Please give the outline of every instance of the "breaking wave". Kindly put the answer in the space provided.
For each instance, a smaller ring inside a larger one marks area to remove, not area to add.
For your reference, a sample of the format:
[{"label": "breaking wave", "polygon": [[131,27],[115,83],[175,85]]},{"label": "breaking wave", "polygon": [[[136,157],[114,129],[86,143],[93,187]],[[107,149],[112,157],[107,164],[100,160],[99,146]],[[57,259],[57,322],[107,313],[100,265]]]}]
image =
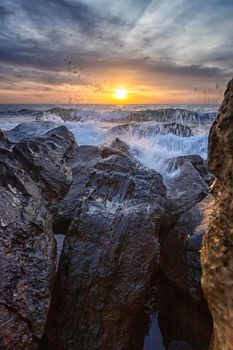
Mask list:
[{"label": "breaking wave", "polygon": [[139,161],[145,165],[162,172],[164,167],[164,161],[169,158],[182,155],[186,155],[197,154],[205,158],[207,154],[207,145],[208,141],[207,137],[210,126],[215,118],[217,109],[212,108],[201,110],[201,106],[196,106],[192,109],[176,108],[139,109],[138,105],[134,108],[130,106],[122,108],[116,107],[109,107],[93,109],[85,108],[64,107],[58,106],[54,107],[42,106],[30,108],[6,106],[0,109],[0,127],[8,129],[12,119],[12,127],[18,124],[22,121],[28,121],[22,127],[10,131],[13,140],[17,140],[17,133],[30,137],[34,135],[42,134],[55,126],[64,125],[73,132],[79,145],[96,145],[110,143],[115,137],[119,137],[129,145],[132,152]]}]

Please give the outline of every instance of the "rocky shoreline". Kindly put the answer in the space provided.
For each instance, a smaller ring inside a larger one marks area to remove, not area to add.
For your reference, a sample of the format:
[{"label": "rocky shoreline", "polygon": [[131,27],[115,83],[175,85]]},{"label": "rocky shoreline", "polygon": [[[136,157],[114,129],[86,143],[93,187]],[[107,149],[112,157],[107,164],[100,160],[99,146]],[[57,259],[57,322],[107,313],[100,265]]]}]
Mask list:
[{"label": "rocky shoreline", "polygon": [[[210,134],[209,159],[211,172],[219,179],[211,195],[214,177],[208,170],[206,162],[198,155],[171,158],[167,162],[167,168],[180,170],[167,182],[157,171],[145,167],[134,157],[126,143],[117,138],[109,145],[95,146],[78,146],[72,133],[64,126],[53,128],[42,136],[32,135],[23,132],[23,125],[13,132],[0,133],[0,183],[1,188],[0,213],[0,255],[1,268],[0,287],[0,349],[39,349],[118,350],[143,349],[143,343],[148,327],[148,312],[146,305],[150,304],[150,312],[159,313],[160,326],[166,348],[170,350],[181,349],[208,350],[212,332],[212,319],[201,288],[200,279],[201,274],[200,251],[203,237],[208,230],[208,222],[216,205],[213,195],[218,199],[220,208],[205,240],[202,256],[204,271],[202,279],[204,292],[214,319],[216,345],[222,343],[218,308],[214,302],[219,299],[220,288],[213,293],[212,284],[221,281],[221,276],[212,272],[216,251],[213,242],[218,234],[218,226],[223,214],[227,216],[226,201],[230,199],[227,190],[231,184],[224,180],[230,178],[229,168],[232,160],[229,155],[232,128],[224,134],[220,124],[229,126],[232,121],[233,86],[231,81],[219,114]],[[66,235],[56,272],[56,245],[55,234]],[[231,342],[230,327],[225,326],[224,334]],[[223,272],[228,280],[232,270],[226,268]],[[224,171],[219,170],[223,157],[226,164]],[[224,322],[230,322],[233,313],[229,313]],[[190,137],[192,131],[188,128],[184,136]],[[217,345],[214,349],[224,349]],[[224,153],[220,154],[224,146]]]}]

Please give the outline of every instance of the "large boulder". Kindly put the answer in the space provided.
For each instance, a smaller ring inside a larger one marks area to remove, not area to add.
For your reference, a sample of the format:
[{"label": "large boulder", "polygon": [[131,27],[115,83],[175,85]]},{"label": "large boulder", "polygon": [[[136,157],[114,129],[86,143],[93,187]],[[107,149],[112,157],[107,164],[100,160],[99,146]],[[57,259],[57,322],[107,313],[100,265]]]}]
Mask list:
[{"label": "large boulder", "polygon": [[75,212],[73,220],[66,236],[58,270],[57,282],[54,294],[44,342],[46,348],[52,347],[56,349],[93,349],[130,349],[131,340],[135,335],[135,326],[138,321],[139,314],[143,311],[148,291],[157,263],[159,255],[159,239],[158,235],[162,219],[165,214],[166,200],[166,190],[161,176],[154,170],[144,168],[131,157],[126,154],[113,154],[97,163],[90,174],[86,186],[86,190]]},{"label": "large boulder", "polygon": [[168,189],[168,194],[171,200],[170,204],[170,216],[174,216],[177,218],[179,215],[188,210],[208,195],[209,191],[209,187],[190,161],[185,161],[179,168],[177,173],[170,177],[166,178],[166,185]]},{"label": "large boulder", "polygon": [[24,122],[19,124],[12,129],[5,132],[8,139],[12,142],[18,142],[28,138],[31,138],[43,135],[44,134],[50,130],[56,128],[57,126],[58,125],[54,122],[50,121],[32,121],[28,122]]},{"label": "large boulder", "polygon": [[213,317],[214,327],[214,350],[233,350],[233,180],[233,83],[233,79],[229,83],[225,93],[223,102],[219,110],[218,116],[211,129],[209,137],[209,148],[208,152],[209,160],[209,168],[213,172],[217,179],[212,191],[216,199],[214,212],[209,224],[208,232],[205,237],[201,256],[203,272],[202,277],[202,286],[211,312]]},{"label": "large boulder", "polygon": [[161,244],[160,265],[170,281],[183,290],[197,301],[202,301],[203,299],[202,291],[200,285],[201,268],[200,263],[200,250],[203,237],[207,230],[207,225],[208,219],[212,212],[214,202],[213,197],[210,193],[208,196],[189,210],[183,213],[164,239],[163,239]]},{"label": "large boulder", "polygon": [[13,150],[22,163],[24,163],[27,168],[35,172],[43,185],[44,183],[44,192],[52,193],[55,197],[62,196],[67,192],[72,181],[72,175],[70,170],[65,163],[76,147],[76,142],[72,133],[64,126],[59,127],[51,130],[42,136],[33,138],[26,139],[17,143],[13,146]]},{"label": "large boulder", "polygon": [[[6,350],[18,349],[23,350],[30,350],[37,349],[43,333],[49,309],[51,296],[51,288],[54,280],[56,260],[56,244],[52,229],[52,216],[49,209],[50,204],[59,197],[70,180],[65,167],[65,161],[67,154],[74,145],[73,137],[65,130],[57,129],[41,138],[31,139],[18,144],[13,147],[7,148],[7,139],[0,147],[0,265],[1,272],[0,279],[0,348]],[[61,178],[60,180],[55,174],[56,168]]]},{"label": "large boulder", "polygon": [[97,162],[101,160],[101,157],[99,148],[95,146],[86,146],[84,145],[79,147],[75,150],[70,158],[67,163],[72,172],[72,183],[67,194],[59,203],[57,212],[54,218],[54,231],[58,233],[66,233],[69,227],[74,215],[76,209],[78,205],[83,198],[83,196],[86,190],[86,184],[88,180],[90,173]]},{"label": "large boulder", "polygon": [[41,192],[35,181],[29,176],[20,163],[14,160],[14,155],[9,151],[5,151],[4,158],[1,152],[0,214],[1,218],[0,225],[0,234],[1,238],[0,249],[0,267],[1,271],[0,282],[0,348],[8,350],[15,349],[36,349],[40,338],[42,337],[49,307],[51,294],[51,284],[54,276],[55,260],[55,241],[52,232],[51,217],[48,212],[46,204],[42,197]]},{"label": "large boulder", "polygon": [[88,145],[84,145],[77,148],[69,159],[67,163],[72,172],[72,176],[73,180],[68,192],[64,198],[59,202],[57,212],[54,218],[54,231],[58,233],[66,233],[69,227],[74,215],[75,211],[77,207],[83,199],[86,189],[86,184],[89,178],[90,174],[97,162],[99,162],[102,158],[106,158],[112,155],[118,155],[125,154],[129,155],[129,148],[126,143],[117,138],[109,145],[105,145],[101,147],[94,146]]},{"label": "large boulder", "polygon": [[214,180],[214,176],[209,172],[206,162],[200,155],[187,155],[185,156],[179,156],[167,159],[164,164],[165,168],[166,166],[166,171],[170,173],[173,172],[177,171],[185,162],[190,162],[197,171],[204,181],[209,185],[211,185]]}]

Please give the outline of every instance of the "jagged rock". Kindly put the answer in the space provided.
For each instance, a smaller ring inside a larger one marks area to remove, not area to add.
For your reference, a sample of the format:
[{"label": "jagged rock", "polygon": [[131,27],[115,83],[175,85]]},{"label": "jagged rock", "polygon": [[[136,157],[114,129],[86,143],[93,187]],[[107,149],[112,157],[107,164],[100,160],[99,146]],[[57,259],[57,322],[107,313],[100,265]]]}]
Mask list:
[{"label": "jagged rock", "polygon": [[143,311],[148,289],[156,267],[159,252],[158,235],[160,224],[165,213],[166,191],[162,178],[156,171],[142,167],[133,159],[124,154],[111,156],[97,163],[90,175],[82,201],[76,210],[73,220],[66,236],[58,271],[58,278],[55,290],[45,338],[45,348],[53,347],[57,349],[93,349],[128,349],[135,330],[135,325],[138,321],[138,314]]},{"label": "jagged rock", "polygon": [[32,138],[38,136],[40,136],[44,134],[50,130],[56,128],[57,124],[53,122],[49,121],[31,121],[29,122],[24,122],[19,124],[15,127],[12,129],[5,132],[8,139],[12,142],[18,142],[28,138]]},{"label": "jagged rock", "polygon": [[70,170],[66,165],[66,161],[70,155],[74,150],[76,146],[76,142],[72,133],[65,127],[62,126],[51,130],[42,136],[24,140],[14,145],[13,150],[17,156],[25,165],[28,169],[32,169],[42,181],[41,181],[44,186],[44,191],[46,191],[53,192],[55,197],[64,195],[68,190],[72,180],[72,175]]},{"label": "jagged rock", "polygon": [[117,135],[121,136],[123,132],[124,133],[127,134],[131,136],[142,137],[149,137],[154,136],[159,134],[161,135],[172,134],[183,137],[188,137],[193,136],[193,134],[191,128],[185,125],[180,124],[173,122],[175,123],[159,124],[138,123],[130,124],[123,124],[112,128],[106,133],[109,134]]},{"label": "jagged rock", "polygon": [[147,121],[166,122],[170,122],[171,119],[176,120],[176,122],[183,124],[184,123],[196,123],[200,126],[200,123],[213,122],[216,117],[216,112],[197,112],[185,109],[177,108],[165,108],[163,109],[151,110],[133,111],[129,112],[128,121]]},{"label": "jagged rock", "polygon": [[97,162],[101,160],[101,156],[98,147],[94,146],[80,146],[75,150],[70,158],[67,163],[72,172],[72,176],[73,180],[68,192],[58,205],[58,210],[55,216],[54,221],[54,231],[58,233],[66,233],[69,227],[74,215],[76,208],[82,199],[82,197],[85,193],[86,189],[86,184],[88,180],[90,173]]},{"label": "jagged rock", "polygon": [[233,147],[233,79],[229,83],[225,93],[223,102],[219,110],[218,116],[211,129],[209,137],[209,148],[208,152],[209,162],[209,167],[218,180],[213,188],[213,193],[216,199],[215,209],[209,225],[208,232],[205,236],[202,249],[201,257],[203,271],[202,278],[202,286],[211,312],[213,317],[214,327],[214,350],[233,350],[233,244]]},{"label": "jagged rock", "polygon": [[213,209],[213,196],[210,194],[204,199],[188,211],[181,215],[175,226],[171,229],[162,241],[160,259],[160,265],[170,281],[186,292],[198,301],[202,301],[203,298],[200,283],[201,268],[200,263],[200,254],[201,244],[203,237],[206,232],[208,219]]},{"label": "jagged rock", "polygon": [[166,183],[168,189],[168,193],[171,199],[170,210],[171,216],[177,216],[193,207],[197,203],[203,199],[209,192],[209,187],[191,163],[192,162],[185,162],[180,166],[178,174],[169,178]]},{"label": "jagged rock", "polygon": [[95,146],[81,146],[77,148],[69,159],[67,163],[69,167],[72,171],[72,176],[73,180],[71,185],[67,194],[61,201],[58,206],[58,210],[55,216],[54,221],[54,232],[66,233],[68,229],[73,218],[76,207],[79,205],[86,190],[86,184],[88,180],[90,174],[97,162],[99,162],[102,158],[106,158],[112,155],[119,155],[123,153],[129,155],[130,155],[128,145],[119,139],[117,138],[108,146],[104,146],[99,148]]},{"label": "jagged rock", "polygon": [[214,176],[208,171],[208,169],[207,165],[204,160],[200,155],[188,155],[186,156],[179,156],[172,158],[167,159],[164,164],[168,172],[173,172],[180,168],[185,162],[190,162],[198,172],[205,182],[209,185],[211,185],[214,180]]},{"label": "jagged rock", "polygon": [[[51,299],[51,287],[54,279],[56,260],[56,244],[52,229],[52,217],[49,207],[55,197],[55,192],[60,195],[64,186],[62,181],[54,175],[56,168],[65,184],[70,182],[64,179],[67,173],[64,163],[67,153],[73,146],[74,141],[68,130],[56,129],[42,137],[24,141],[10,148],[0,146],[0,267],[1,271],[0,278],[0,348],[6,350],[32,350],[37,348],[43,334]],[[62,165],[58,166],[59,161]]]},{"label": "jagged rock", "polygon": [[129,146],[124,142],[118,138],[114,139],[110,145],[111,146],[104,146],[100,148],[100,151],[102,158],[106,158],[113,154],[118,155],[122,153],[129,155],[130,155],[130,153]]},{"label": "jagged rock", "polygon": [[23,168],[21,164],[14,160],[13,152],[7,151],[10,153],[1,156],[0,215],[1,219],[0,224],[0,233],[1,237],[0,248],[0,267],[1,271],[0,280],[0,348],[6,350],[18,349],[20,350],[37,348],[39,339],[42,337],[49,307],[51,294],[50,287],[54,275],[55,259],[55,241],[52,233],[51,219],[36,182],[31,178]]}]

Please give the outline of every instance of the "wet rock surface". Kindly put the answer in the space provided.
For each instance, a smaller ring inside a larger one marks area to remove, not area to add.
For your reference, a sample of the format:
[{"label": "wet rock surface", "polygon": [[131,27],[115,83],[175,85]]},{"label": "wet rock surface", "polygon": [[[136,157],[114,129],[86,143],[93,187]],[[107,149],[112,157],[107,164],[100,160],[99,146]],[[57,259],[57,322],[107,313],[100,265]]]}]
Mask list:
[{"label": "wet rock surface", "polygon": [[44,191],[46,192],[48,187],[51,193],[56,197],[60,195],[61,196],[67,192],[72,181],[72,175],[70,169],[66,166],[66,161],[76,147],[76,142],[72,133],[65,127],[62,126],[57,128],[53,129],[42,136],[24,140],[17,143],[13,146],[13,151],[25,166],[32,171],[41,179],[41,183],[45,185]]},{"label": "wet rock surface", "polygon": [[14,142],[18,142],[23,140],[29,138],[40,136],[44,134],[50,130],[56,128],[57,124],[51,121],[33,121],[35,122],[29,121],[31,122],[24,122],[19,124],[15,127],[12,129],[5,132],[6,135],[9,141]]},{"label": "wet rock surface", "polygon": [[213,188],[213,194],[216,200],[214,213],[209,225],[208,232],[205,237],[202,249],[202,266],[203,270],[202,281],[203,290],[213,317],[214,327],[213,350],[229,350],[233,349],[233,295],[232,291],[233,271],[233,184],[232,180],[233,176],[233,80],[231,80],[226,90],[223,102],[219,110],[218,116],[211,129],[209,137],[209,148],[208,153],[210,169],[216,177],[216,182]]},{"label": "wet rock surface", "polygon": [[207,225],[208,219],[212,214],[214,202],[213,196],[210,193],[208,196],[189,210],[182,214],[176,223],[161,242],[160,265],[170,281],[183,290],[188,294],[198,301],[202,301],[203,297],[200,282],[201,269],[200,260],[200,252],[202,240],[204,235],[207,231]]},{"label": "wet rock surface", "polygon": [[61,348],[70,349],[123,349],[130,348],[130,344],[138,314],[142,311],[146,298],[147,291],[156,266],[159,251],[158,236],[161,221],[165,211],[166,195],[166,190],[161,177],[157,172],[144,168],[132,158],[123,154],[111,156],[97,163],[90,175],[86,189],[85,198],[76,211],[73,220],[66,237],[59,267],[57,287],[55,292],[46,334],[48,344],[61,344]]},{"label": "wet rock surface", "polygon": [[157,124],[137,123],[133,123],[135,124],[125,124],[114,127],[107,132],[109,134],[119,135],[119,138],[123,132],[124,133],[125,133],[132,137],[136,136],[137,137],[150,137],[155,136],[159,134],[160,135],[172,134],[178,136],[184,137],[188,137],[193,136],[193,134],[191,128],[182,124],[175,123]]},{"label": "wet rock surface", "polygon": [[[51,299],[51,289],[55,273],[56,245],[52,229],[52,216],[48,208],[52,198],[56,199],[54,193],[60,194],[69,180],[65,179],[67,173],[61,164],[60,172],[64,170],[63,176],[64,184],[60,181],[55,184],[57,177],[53,176],[56,161],[52,161],[51,156],[62,164],[65,159],[66,154],[74,140],[67,130],[55,129],[53,133],[37,139],[29,140],[7,149],[8,141],[2,137],[0,149],[0,264],[1,271],[0,280],[0,348],[5,350],[20,349],[37,349],[39,341],[43,334]],[[49,154],[44,154],[47,149]]]}]

